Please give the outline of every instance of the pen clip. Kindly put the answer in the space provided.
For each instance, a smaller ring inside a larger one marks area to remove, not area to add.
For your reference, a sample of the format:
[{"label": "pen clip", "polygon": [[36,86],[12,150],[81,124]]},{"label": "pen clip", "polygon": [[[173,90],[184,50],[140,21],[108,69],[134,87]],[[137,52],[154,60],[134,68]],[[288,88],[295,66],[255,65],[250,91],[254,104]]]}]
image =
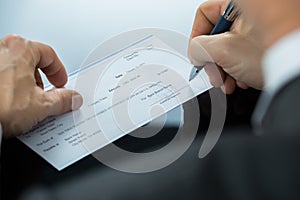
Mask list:
[{"label": "pen clip", "polygon": [[235,1],[230,1],[228,5],[224,11],[223,14],[222,14],[225,19],[232,22],[240,15],[240,10],[236,5]]}]

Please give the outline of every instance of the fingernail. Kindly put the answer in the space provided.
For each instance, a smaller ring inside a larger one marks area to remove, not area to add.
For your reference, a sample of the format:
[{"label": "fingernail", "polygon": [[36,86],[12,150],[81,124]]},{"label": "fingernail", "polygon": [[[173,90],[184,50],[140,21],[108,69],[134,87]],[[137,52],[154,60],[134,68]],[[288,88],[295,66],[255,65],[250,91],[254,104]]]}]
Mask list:
[{"label": "fingernail", "polygon": [[73,96],[72,97],[72,110],[78,110],[81,106],[83,102],[83,99],[81,95],[77,94]]}]

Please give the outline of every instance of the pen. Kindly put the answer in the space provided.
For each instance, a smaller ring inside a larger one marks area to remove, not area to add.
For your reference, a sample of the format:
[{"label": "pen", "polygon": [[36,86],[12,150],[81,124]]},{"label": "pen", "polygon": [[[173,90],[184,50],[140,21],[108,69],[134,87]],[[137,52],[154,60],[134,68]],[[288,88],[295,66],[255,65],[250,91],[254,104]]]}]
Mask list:
[{"label": "pen", "polygon": [[[230,1],[223,13],[219,19],[217,23],[210,34],[210,35],[214,35],[222,33],[229,31],[236,18],[237,18],[240,12],[240,11],[235,4],[234,1]],[[189,81],[193,80],[204,66],[194,66],[191,71],[190,74]]]}]

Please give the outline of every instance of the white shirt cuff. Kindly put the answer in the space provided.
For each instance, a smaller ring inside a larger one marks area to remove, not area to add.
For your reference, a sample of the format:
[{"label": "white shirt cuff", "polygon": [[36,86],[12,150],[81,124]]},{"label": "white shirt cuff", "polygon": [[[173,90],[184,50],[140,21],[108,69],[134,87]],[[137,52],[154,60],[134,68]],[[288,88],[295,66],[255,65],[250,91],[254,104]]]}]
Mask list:
[{"label": "white shirt cuff", "polygon": [[267,51],[264,58],[264,72],[266,85],[264,89],[272,95],[276,93],[280,88],[296,77],[300,75],[300,61],[299,57],[300,43],[300,29],[290,34],[283,38]]}]

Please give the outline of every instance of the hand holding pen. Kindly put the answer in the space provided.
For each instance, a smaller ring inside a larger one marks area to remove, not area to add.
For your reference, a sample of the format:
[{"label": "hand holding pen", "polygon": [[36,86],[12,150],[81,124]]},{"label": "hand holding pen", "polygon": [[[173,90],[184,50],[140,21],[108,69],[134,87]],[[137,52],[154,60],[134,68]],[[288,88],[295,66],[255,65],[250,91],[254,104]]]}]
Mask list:
[{"label": "hand holding pen", "polygon": [[212,36],[208,36],[212,31],[214,24],[217,24],[218,20],[228,5],[228,0],[224,0],[222,1],[207,1],[200,6],[196,15],[189,47],[189,55],[193,65],[196,66],[205,66],[205,71],[209,77],[211,84],[215,87],[220,88],[227,94],[233,93],[237,87],[244,89],[251,87],[258,89],[262,89],[263,85],[263,78],[261,64],[261,60],[263,55],[264,49],[262,45],[260,35],[252,21],[242,13],[239,16],[235,21],[230,31]]},{"label": "hand holding pen", "polygon": [[[222,33],[229,31],[236,18],[238,17],[240,11],[239,10],[235,4],[234,1],[230,1],[223,13],[219,19],[219,20],[211,32],[210,35],[214,35]],[[196,66],[191,70],[190,74],[189,81],[193,80],[204,66]]]}]

